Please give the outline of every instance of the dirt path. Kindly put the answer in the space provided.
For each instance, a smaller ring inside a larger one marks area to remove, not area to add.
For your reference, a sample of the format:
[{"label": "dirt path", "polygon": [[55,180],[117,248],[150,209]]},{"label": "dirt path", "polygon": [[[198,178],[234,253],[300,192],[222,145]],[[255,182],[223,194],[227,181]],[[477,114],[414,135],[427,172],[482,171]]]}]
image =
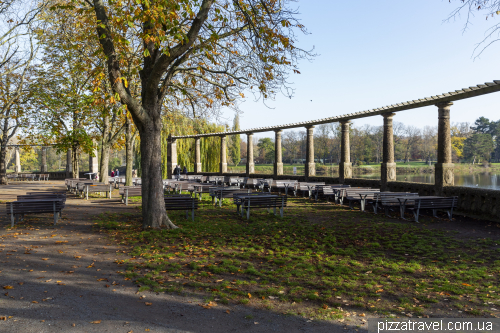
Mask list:
[{"label": "dirt path", "polygon": [[[286,316],[241,305],[219,305],[208,310],[198,305],[204,301],[199,298],[148,292],[137,293],[137,287],[129,280],[125,280],[118,272],[121,268],[113,261],[126,259],[119,246],[106,239],[106,236],[92,231],[92,217],[103,212],[125,212],[135,208],[121,204],[119,199],[96,199],[88,201],[70,196],[67,201],[62,220],[55,226],[51,226],[52,216],[27,216],[26,221],[14,229],[10,230],[10,219],[3,211],[0,215],[0,332],[219,332],[366,332],[366,324],[358,328],[360,321],[352,322],[347,325],[337,323],[312,321],[297,317]],[[0,200],[9,201],[26,192],[59,189],[64,187],[63,182],[31,183],[26,182],[0,187]]]}]

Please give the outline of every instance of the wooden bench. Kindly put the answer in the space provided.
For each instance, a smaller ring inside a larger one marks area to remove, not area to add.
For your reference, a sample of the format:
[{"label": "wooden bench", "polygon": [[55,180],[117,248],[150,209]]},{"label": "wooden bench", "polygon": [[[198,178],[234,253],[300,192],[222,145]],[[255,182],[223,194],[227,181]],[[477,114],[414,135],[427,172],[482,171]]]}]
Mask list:
[{"label": "wooden bench", "polygon": [[323,182],[299,182],[296,188],[295,196],[301,192],[304,198],[306,195],[310,198],[311,198],[313,190],[314,190],[316,186],[325,185],[325,183]]},{"label": "wooden bench", "polygon": [[192,220],[194,221],[195,214],[194,216],[195,209],[198,209],[198,200],[192,197],[188,194],[173,194],[164,196],[165,206],[165,210],[186,210],[186,218],[188,218],[190,209],[191,210]]},{"label": "wooden bench", "polygon": [[13,227],[16,221],[19,221],[19,218],[23,218],[25,214],[31,214],[54,213],[54,225],[56,224],[64,206],[64,201],[58,198],[38,199],[25,199],[21,198],[21,200],[6,203],[6,212],[11,215],[11,227]]},{"label": "wooden bench", "polygon": [[93,183],[95,184],[86,184],[85,183],[83,192],[85,195],[86,200],[88,200],[88,194],[91,193],[96,193],[103,192],[108,193],[108,196],[111,200],[112,185],[102,184],[103,183],[97,184]]},{"label": "wooden bench", "polygon": [[119,189],[119,194],[121,195],[122,199],[121,198],[122,203],[125,203],[125,205],[128,205],[128,199],[129,197],[142,196],[142,187],[140,186],[125,186]]},{"label": "wooden bench", "polygon": [[372,205],[375,214],[377,215],[378,209],[384,209],[385,215],[390,218],[389,211],[390,209],[395,208],[399,209],[401,208],[399,200],[395,199],[398,197],[409,197],[418,196],[418,193],[400,192],[380,192],[375,194],[375,196]]},{"label": "wooden bench", "polygon": [[266,196],[269,196],[269,193],[261,192],[236,192],[238,193],[233,193],[233,202],[237,207],[237,214],[242,215],[244,210],[240,209],[243,203],[243,196],[246,197]]},{"label": "wooden bench", "polygon": [[353,203],[360,202],[360,206],[361,211],[364,211],[365,205],[374,199],[374,193],[381,191],[379,189],[365,188],[347,188],[344,190],[346,194],[344,199],[349,201],[349,207],[352,211],[353,207]]},{"label": "wooden bench", "polygon": [[286,196],[288,193],[288,189],[296,190],[295,189],[295,184],[297,184],[297,180],[277,180],[273,182],[271,190],[273,192],[284,193]]},{"label": "wooden bench", "polygon": [[335,188],[349,188],[350,186],[351,185],[333,184],[330,184],[326,185],[316,185],[314,189],[313,190],[313,194],[315,198],[315,201],[318,201],[318,198],[325,198],[328,202],[330,197],[334,197],[335,199],[335,194],[336,192],[332,189]]},{"label": "wooden bench", "polygon": [[276,216],[276,208],[280,208],[280,216],[283,217],[284,208],[287,204],[287,200],[288,196],[284,196],[272,195],[267,194],[267,195],[255,195],[241,197],[242,199],[241,207],[242,216],[246,209],[247,221],[250,217],[250,208],[268,208],[269,213],[271,208],[274,208],[274,213]]},{"label": "wooden bench", "polygon": [[421,198],[409,199],[414,201],[413,207],[407,207],[405,208],[413,212],[415,220],[418,224],[419,213],[420,215],[420,210],[432,210],[434,218],[438,216],[436,214],[438,209],[445,210],[451,222],[452,219],[453,209],[456,208],[458,201],[458,197],[454,196],[455,197],[445,197]]},{"label": "wooden bench", "polygon": [[219,207],[223,206],[222,205],[222,200],[225,198],[232,198],[234,193],[250,193],[250,190],[246,189],[241,189],[238,187],[211,187],[209,190],[209,194],[212,198],[212,204],[215,205],[219,202]]},{"label": "wooden bench", "polygon": [[196,184],[191,184],[188,188],[189,193],[196,198],[198,195],[198,200],[201,200],[203,193],[210,193],[210,188],[211,188],[215,187],[211,184],[204,184],[198,183]]}]

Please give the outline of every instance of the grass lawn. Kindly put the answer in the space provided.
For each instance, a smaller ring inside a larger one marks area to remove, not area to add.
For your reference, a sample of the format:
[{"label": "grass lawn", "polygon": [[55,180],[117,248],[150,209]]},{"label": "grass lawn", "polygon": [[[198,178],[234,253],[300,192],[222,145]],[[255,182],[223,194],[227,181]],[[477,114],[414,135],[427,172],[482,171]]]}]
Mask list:
[{"label": "grass lawn", "polygon": [[330,203],[315,203],[305,198],[290,198],[283,220],[266,210],[251,210],[250,222],[239,217],[232,202],[225,200],[222,208],[212,206],[208,198],[204,198],[193,222],[185,218],[185,212],[169,212],[169,217],[181,228],[174,230],[141,230],[140,206],[136,214],[107,214],[97,217],[95,228],[106,233],[128,249],[127,253],[132,259],[116,261],[125,277],[136,281],[139,291],[170,292],[202,295],[208,307],[216,303],[241,303],[282,313],[324,319],[344,319],[353,315],[375,314],[379,316],[438,317],[455,317],[470,316],[493,317],[498,315],[500,307],[500,255],[499,241],[487,238],[461,238],[453,231],[431,227],[444,221],[426,216],[417,224],[358,211]]}]

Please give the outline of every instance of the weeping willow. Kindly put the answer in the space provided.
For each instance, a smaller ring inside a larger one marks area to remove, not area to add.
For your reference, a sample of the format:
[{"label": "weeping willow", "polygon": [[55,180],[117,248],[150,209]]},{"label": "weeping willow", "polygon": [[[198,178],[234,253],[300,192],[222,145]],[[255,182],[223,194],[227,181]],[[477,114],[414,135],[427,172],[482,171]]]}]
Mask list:
[{"label": "weeping willow", "polygon": [[[164,117],[162,135],[162,174],[163,178],[167,178],[167,141],[169,135],[176,136],[201,134],[205,133],[222,132],[225,130],[225,126],[214,124],[202,119],[190,119],[179,113],[171,113]],[[202,169],[203,172],[217,172],[219,168],[220,150],[220,137],[209,137],[200,139],[200,146]],[[177,164],[183,168],[186,167],[189,172],[194,172],[195,148],[195,139],[179,139],[177,142]]]}]

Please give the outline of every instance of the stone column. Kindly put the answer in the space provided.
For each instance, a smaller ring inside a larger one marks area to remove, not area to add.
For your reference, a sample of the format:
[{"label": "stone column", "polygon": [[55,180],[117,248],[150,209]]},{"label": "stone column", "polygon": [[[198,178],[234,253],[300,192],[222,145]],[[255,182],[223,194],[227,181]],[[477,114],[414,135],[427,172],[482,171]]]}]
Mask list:
[{"label": "stone column", "polygon": [[247,178],[250,174],[255,174],[253,147],[253,133],[247,133],[247,155],[246,170],[246,174]]},{"label": "stone column", "polygon": [[450,102],[435,104],[438,108],[438,136],[437,159],[437,163],[435,166],[435,191],[437,195],[442,195],[443,187],[448,186],[454,186],[454,165],[452,162],[451,137],[450,118],[450,107],[454,103]]},{"label": "stone column", "polygon": [[387,183],[391,181],[396,181],[396,164],[394,161],[394,150],[393,127],[393,119],[394,113],[387,113],[382,115],[384,118],[384,123],[383,127],[384,131],[383,138],[383,160],[381,166],[381,191],[389,191]]},{"label": "stone column", "polygon": [[46,147],[42,147],[41,150],[41,163],[40,172],[42,173],[46,173],[48,171],[47,164],[46,151]]},{"label": "stone column", "polygon": [[99,172],[98,163],[98,149],[95,142],[93,142],[93,145],[92,154],[95,156],[91,156],[91,154],[89,154],[89,172],[91,173],[95,173]]},{"label": "stone column", "polygon": [[275,151],[274,172],[274,177],[276,177],[283,174],[282,152],[282,130],[276,130],[275,133]]},{"label": "stone column", "polygon": [[21,171],[20,155],[19,151],[19,147],[16,147],[15,150],[15,173],[20,173]]},{"label": "stone column", "polygon": [[168,179],[172,179],[173,174],[174,170],[177,165],[177,156],[176,139],[174,139],[169,136],[167,140],[167,177]]},{"label": "stone column", "polygon": [[342,184],[345,182],[345,179],[352,178],[352,164],[350,161],[350,139],[349,137],[350,121],[341,121],[341,161],[339,167],[339,179]]},{"label": "stone column", "polygon": [[306,129],[307,133],[306,154],[305,175],[306,179],[311,176],[315,176],[315,172],[314,151],[314,126],[307,126]]},{"label": "stone column", "polygon": [[70,149],[68,149],[66,159],[67,157],[66,166],[66,174],[68,178],[70,178],[72,173],[72,150]]},{"label": "stone column", "polygon": [[197,174],[202,173],[201,155],[200,144],[200,138],[198,137],[196,138],[195,139],[195,158],[194,173]]},{"label": "stone column", "polygon": [[222,135],[221,137],[220,135],[221,140],[220,153],[220,167],[219,171],[221,175],[225,173],[227,173],[227,146],[226,142],[227,137],[226,135]]}]

